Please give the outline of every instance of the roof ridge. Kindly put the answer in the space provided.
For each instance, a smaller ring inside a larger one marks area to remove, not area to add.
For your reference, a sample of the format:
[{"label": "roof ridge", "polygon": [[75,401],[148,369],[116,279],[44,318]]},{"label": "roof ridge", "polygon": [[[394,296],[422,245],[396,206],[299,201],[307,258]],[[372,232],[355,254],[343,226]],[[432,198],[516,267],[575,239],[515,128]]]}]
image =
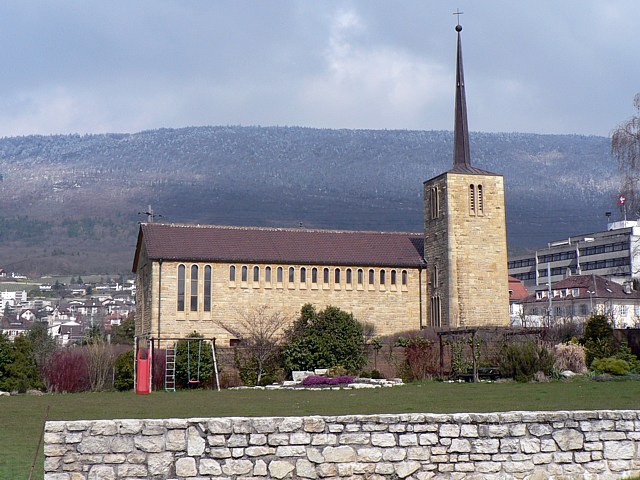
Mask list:
[{"label": "roof ridge", "polygon": [[271,227],[249,226],[220,225],[216,224],[195,224],[179,223],[141,222],[141,226],[154,226],[154,225],[171,227],[188,228],[216,229],[221,230],[258,231],[289,232],[324,233],[355,234],[401,235],[422,236],[422,232],[390,231],[358,230],[324,229],[314,228],[316,229],[289,227]]}]

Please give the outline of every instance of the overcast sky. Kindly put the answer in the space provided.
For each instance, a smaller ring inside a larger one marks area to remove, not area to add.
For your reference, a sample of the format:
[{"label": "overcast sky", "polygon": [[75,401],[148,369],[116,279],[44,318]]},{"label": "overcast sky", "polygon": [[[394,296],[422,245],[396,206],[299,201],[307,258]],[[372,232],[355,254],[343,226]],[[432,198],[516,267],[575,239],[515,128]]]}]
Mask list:
[{"label": "overcast sky", "polygon": [[446,2],[441,0],[281,0],[101,0],[2,0],[0,7],[0,64],[0,136],[36,134],[130,132],[164,127],[171,128],[202,125],[278,125],[338,128],[452,130],[453,118],[456,7],[460,9],[470,130],[474,131],[591,134],[608,136],[615,126],[633,114],[632,98],[640,89],[640,0],[539,0],[531,1],[495,0]]}]

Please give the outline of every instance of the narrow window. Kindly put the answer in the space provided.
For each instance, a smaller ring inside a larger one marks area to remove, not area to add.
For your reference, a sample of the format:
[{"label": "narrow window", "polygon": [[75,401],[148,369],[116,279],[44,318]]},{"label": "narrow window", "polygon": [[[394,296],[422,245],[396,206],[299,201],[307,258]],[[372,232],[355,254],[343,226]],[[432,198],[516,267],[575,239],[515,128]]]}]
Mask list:
[{"label": "narrow window", "polygon": [[346,284],[350,286],[352,285],[352,270],[353,269],[349,268],[346,271]]},{"label": "narrow window", "polygon": [[483,186],[478,184],[477,189],[477,213],[480,215],[484,214],[483,213]]},{"label": "narrow window", "polygon": [[305,267],[301,267],[300,272],[300,281],[302,284],[306,284],[306,275],[307,271]]},{"label": "narrow window", "polygon": [[324,285],[329,284],[329,270],[328,268],[324,268],[323,271],[323,283],[326,284]]},{"label": "narrow window", "polygon": [[258,266],[254,266],[253,269],[253,282],[255,283],[259,283],[260,279],[260,270]]},{"label": "narrow window", "polygon": [[295,280],[295,271],[294,267],[289,267],[288,272],[288,280],[290,285],[294,284]]},{"label": "narrow window", "polygon": [[358,269],[357,274],[357,282],[358,286],[362,286],[363,284],[363,271],[362,269]]},{"label": "narrow window", "polygon": [[265,269],[265,283],[270,284],[271,282],[271,276],[272,268],[269,266],[268,265]]},{"label": "narrow window", "polygon": [[312,284],[317,284],[318,280],[318,270],[315,266],[313,269],[312,267],[311,278]]},{"label": "narrow window", "polygon": [[177,303],[177,311],[185,311],[185,265],[179,265],[178,270],[178,280]]},{"label": "narrow window", "polygon": [[233,265],[232,264],[229,268],[229,281],[231,282],[235,282],[236,278],[236,267]]},{"label": "narrow window", "polygon": [[432,326],[437,327],[441,327],[441,304],[439,296],[433,296],[431,299],[431,322]]},{"label": "narrow window", "polygon": [[341,280],[341,270],[338,268],[336,268],[334,272],[334,283],[337,285],[339,285]]},{"label": "narrow window", "polygon": [[375,282],[375,273],[373,269],[369,269],[368,276],[369,286],[374,286]]},{"label": "narrow window", "polygon": [[408,272],[405,270],[403,270],[402,273],[402,286],[406,287],[408,282]]},{"label": "narrow window", "polygon": [[434,265],[432,273],[432,284],[433,288],[437,288],[439,283],[439,274],[437,265]]},{"label": "narrow window", "polygon": [[394,286],[395,286],[397,282],[396,275],[397,277],[397,273],[396,270],[391,270],[391,285]]},{"label": "narrow window", "polygon": [[383,286],[385,285],[386,281],[386,272],[383,268],[382,270],[381,268],[379,278],[380,276],[380,285]]},{"label": "narrow window", "polygon": [[204,298],[203,296],[204,303],[203,305],[204,311],[211,311],[211,298],[212,276],[212,266],[206,265],[204,272]]},{"label": "narrow window", "polygon": [[283,280],[283,269],[282,267],[278,267],[277,270],[277,282],[278,284],[282,284]]},{"label": "narrow window", "polygon": [[439,218],[439,191],[438,187],[432,187],[430,191],[431,217],[433,219]]},{"label": "narrow window", "polygon": [[197,265],[192,265],[191,270],[190,301],[190,311],[198,311],[198,271],[199,270]]},{"label": "narrow window", "polygon": [[469,187],[469,209],[470,215],[475,215],[476,213],[476,196],[475,187],[472,183]]},{"label": "narrow window", "polygon": [[246,266],[242,266],[241,273],[241,281],[243,282],[247,282],[248,276],[248,267]]}]

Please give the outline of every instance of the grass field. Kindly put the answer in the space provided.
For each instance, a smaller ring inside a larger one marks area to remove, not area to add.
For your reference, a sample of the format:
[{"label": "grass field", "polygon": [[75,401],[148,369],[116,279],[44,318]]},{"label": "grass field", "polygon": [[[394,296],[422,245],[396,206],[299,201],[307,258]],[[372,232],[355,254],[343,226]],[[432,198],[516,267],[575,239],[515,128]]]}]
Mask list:
[{"label": "grass field", "polygon": [[[324,415],[417,412],[425,413],[482,412],[521,410],[583,410],[606,409],[640,409],[640,381],[614,381],[606,382],[574,381],[545,383],[495,383],[465,384],[429,382],[377,390],[307,391],[264,391],[248,390],[156,392],[149,395],[110,392],[60,395],[0,397],[0,479],[26,479],[34,456],[46,409],[50,405],[49,420],[232,416],[290,416],[320,414]],[[36,466],[34,478],[43,478],[43,457],[41,448]]]}]

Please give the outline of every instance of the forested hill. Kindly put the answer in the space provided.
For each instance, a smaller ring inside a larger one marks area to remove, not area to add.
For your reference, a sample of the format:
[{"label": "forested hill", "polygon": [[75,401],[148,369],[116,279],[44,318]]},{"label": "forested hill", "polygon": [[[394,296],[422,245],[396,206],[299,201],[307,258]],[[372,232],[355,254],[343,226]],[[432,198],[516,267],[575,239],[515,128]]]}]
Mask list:
[{"label": "forested hill", "polygon": [[[452,132],[439,131],[333,130],[290,127],[224,127],[164,129],[130,134],[31,136],[0,139],[0,268],[27,273],[116,273],[129,271],[134,251],[137,222],[147,218],[142,213],[151,204],[160,221],[252,225],[422,231],[422,182],[447,170],[452,162]],[[614,211],[619,181],[607,138],[590,136],[474,133],[471,137],[472,164],[504,176],[507,195],[508,240],[511,252],[542,245],[549,241],[606,227],[605,211]]]}]

